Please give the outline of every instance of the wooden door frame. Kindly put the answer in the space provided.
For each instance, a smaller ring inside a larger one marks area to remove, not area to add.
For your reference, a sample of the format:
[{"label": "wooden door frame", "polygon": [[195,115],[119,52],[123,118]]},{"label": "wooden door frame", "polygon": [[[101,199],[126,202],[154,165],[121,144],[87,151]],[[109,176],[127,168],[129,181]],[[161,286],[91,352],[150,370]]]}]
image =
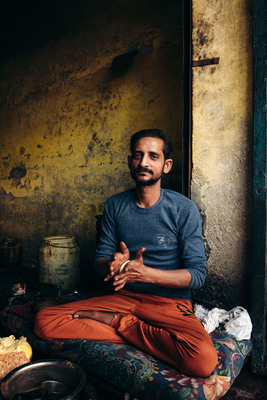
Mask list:
[{"label": "wooden door frame", "polygon": [[183,111],[183,119],[182,123],[183,127],[182,140],[182,193],[189,198],[191,197],[191,177],[192,155],[192,0],[183,0],[182,9],[183,7],[183,99],[182,103]]}]

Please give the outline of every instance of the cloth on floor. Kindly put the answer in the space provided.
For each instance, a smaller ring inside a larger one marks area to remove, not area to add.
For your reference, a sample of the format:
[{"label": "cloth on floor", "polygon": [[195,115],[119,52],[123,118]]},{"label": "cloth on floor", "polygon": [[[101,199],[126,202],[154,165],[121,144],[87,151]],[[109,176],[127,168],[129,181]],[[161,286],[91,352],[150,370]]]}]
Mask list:
[{"label": "cloth on floor", "polygon": [[227,333],[231,334],[238,340],[249,340],[251,336],[252,328],[252,323],[249,315],[246,309],[240,306],[235,307],[229,311],[223,310],[216,307],[210,310],[207,309],[201,305],[195,303],[194,308],[194,313],[199,319],[202,324],[209,334],[220,325],[218,324],[222,324]]}]

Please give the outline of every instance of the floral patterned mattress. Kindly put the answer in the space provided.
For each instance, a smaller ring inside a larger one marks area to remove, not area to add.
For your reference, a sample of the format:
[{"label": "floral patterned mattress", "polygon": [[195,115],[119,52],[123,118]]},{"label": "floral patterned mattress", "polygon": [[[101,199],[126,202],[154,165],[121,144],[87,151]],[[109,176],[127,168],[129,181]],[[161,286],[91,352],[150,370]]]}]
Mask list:
[{"label": "floral patterned mattress", "polygon": [[51,342],[45,341],[37,337],[33,331],[33,315],[31,309],[33,300],[22,304],[5,307],[0,313],[1,324],[8,334],[12,334],[17,337],[25,336],[33,348],[33,355],[35,350],[43,353],[47,357],[68,359],[79,364],[86,371],[89,382],[109,390],[119,397],[131,399],[158,400],[162,399],[185,400],[199,399],[214,400],[221,398],[229,389],[241,370],[245,360],[251,350],[251,340],[238,341],[232,336],[227,333],[220,327],[211,333],[211,337],[218,354],[218,362],[212,374],[206,378],[194,378],[186,376],[130,345],[99,342],[87,340],[55,340]]}]

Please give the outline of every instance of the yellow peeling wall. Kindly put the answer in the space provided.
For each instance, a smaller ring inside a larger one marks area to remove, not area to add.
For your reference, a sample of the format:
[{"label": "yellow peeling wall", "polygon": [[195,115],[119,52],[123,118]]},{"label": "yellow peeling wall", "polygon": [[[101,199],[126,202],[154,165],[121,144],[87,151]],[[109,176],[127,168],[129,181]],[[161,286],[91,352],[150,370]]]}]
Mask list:
[{"label": "yellow peeling wall", "polygon": [[[18,34],[17,40],[28,32],[27,41],[21,40],[18,47],[10,46],[10,57],[3,58],[3,45],[1,49],[0,102],[0,238],[17,237],[23,244],[25,265],[37,264],[39,247],[44,236],[53,234],[74,234],[80,246],[83,266],[91,266],[95,247],[95,216],[102,213],[105,200],[109,195],[133,186],[127,170],[126,159],[130,135],[137,130],[153,126],[165,129],[175,144],[175,169],[165,184],[176,191],[181,189],[181,128],[182,30],[181,1],[175,0],[89,0],[75,2],[66,0],[62,2],[45,2],[41,21],[35,21],[35,28],[40,23],[42,36],[39,42],[35,31],[30,31],[31,25],[24,21],[26,3],[21,4],[22,14],[17,13],[22,30],[15,33],[14,10],[6,15],[12,18],[6,27],[6,41]],[[219,65],[193,68],[193,164],[191,192],[203,215],[209,277],[201,296],[208,300],[233,305],[246,303],[249,278],[250,200],[251,176],[252,98],[251,0],[193,0],[193,60],[220,57]],[[113,74],[110,69],[114,57],[126,52],[136,43],[140,52],[134,56],[129,68]]]},{"label": "yellow peeling wall", "polygon": [[[63,9],[56,3],[45,2],[47,15],[42,15],[42,20],[34,22],[33,27],[45,20],[44,32],[47,34],[37,47],[34,29],[27,37],[29,43],[21,43],[10,56],[1,61],[0,96],[0,238],[15,237],[22,242],[24,253],[23,261],[26,266],[38,263],[38,251],[44,236],[50,235],[73,234],[80,245],[82,265],[91,267],[95,249],[96,223],[95,216],[102,213],[105,200],[108,196],[133,186],[128,172],[127,161],[129,138],[135,131],[146,128],[156,127],[166,130],[174,142],[175,168],[165,184],[176,191],[181,189],[182,80],[182,1],[167,0],[161,1],[101,0],[74,2],[66,0]],[[135,48],[139,49],[128,67],[122,70],[111,71],[112,62],[115,57]],[[28,19],[29,24],[23,22],[22,29],[30,30],[32,21]],[[23,32],[17,31],[18,39]],[[54,31],[50,32],[54,20]],[[7,25],[12,37],[11,28]]]},{"label": "yellow peeling wall", "polygon": [[193,60],[208,59],[219,56],[219,65],[193,68],[193,146],[192,197],[198,205],[204,218],[204,232],[208,257],[208,266],[209,278],[202,295],[208,300],[230,306],[248,304],[249,300],[249,282],[250,252],[249,243],[250,237],[251,197],[252,101],[252,28],[251,24],[252,0],[193,0]]}]

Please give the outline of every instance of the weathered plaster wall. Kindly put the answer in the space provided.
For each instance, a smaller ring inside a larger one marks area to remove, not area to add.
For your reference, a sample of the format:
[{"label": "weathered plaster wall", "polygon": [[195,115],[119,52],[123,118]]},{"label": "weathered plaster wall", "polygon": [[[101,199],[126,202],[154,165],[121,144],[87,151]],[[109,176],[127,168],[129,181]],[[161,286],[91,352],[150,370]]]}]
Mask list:
[{"label": "weathered plaster wall", "polygon": [[249,304],[250,224],[252,115],[252,43],[251,10],[252,2],[248,0],[220,1],[216,0],[193,0],[193,60],[220,57],[219,65],[193,68],[193,151],[192,196],[201,210],[204,220],[204,231],[208,260],[209,277],[202,294],[205,299],[226,305]]},{"label": "weathered plaster wall", "polygon": [[[1,62],[0,97],[0,238],[16,236],[23,244],[25,265],[37,263],[39,248],[44,235],[73,234],[80,245],[82,262],[90,265],[93,259],[95,243],[95,216],[103,211],[104,202],[109,195],[133,186],[127,168],[128,143],[131,134],[143,128],[158,127],[167,131],[175,145],[175,168],[165,184],[172,189],[180,190],[181,178],[182,38],[182,27],[181,2],[172,0],[148,1],[103,0],[71,2],[67,0],[63,2],[46,2],[42,7],[31,5],[31,9],[25,11],[26,4],[6,15],[12,17],[1,30],[1,41],[6,51]],[[113,58],[126,52],[136,44],[141,51],[133,57],[131,65],[124,70],[111,72]],[[10,36],[14,41],[8,43]]]}]

